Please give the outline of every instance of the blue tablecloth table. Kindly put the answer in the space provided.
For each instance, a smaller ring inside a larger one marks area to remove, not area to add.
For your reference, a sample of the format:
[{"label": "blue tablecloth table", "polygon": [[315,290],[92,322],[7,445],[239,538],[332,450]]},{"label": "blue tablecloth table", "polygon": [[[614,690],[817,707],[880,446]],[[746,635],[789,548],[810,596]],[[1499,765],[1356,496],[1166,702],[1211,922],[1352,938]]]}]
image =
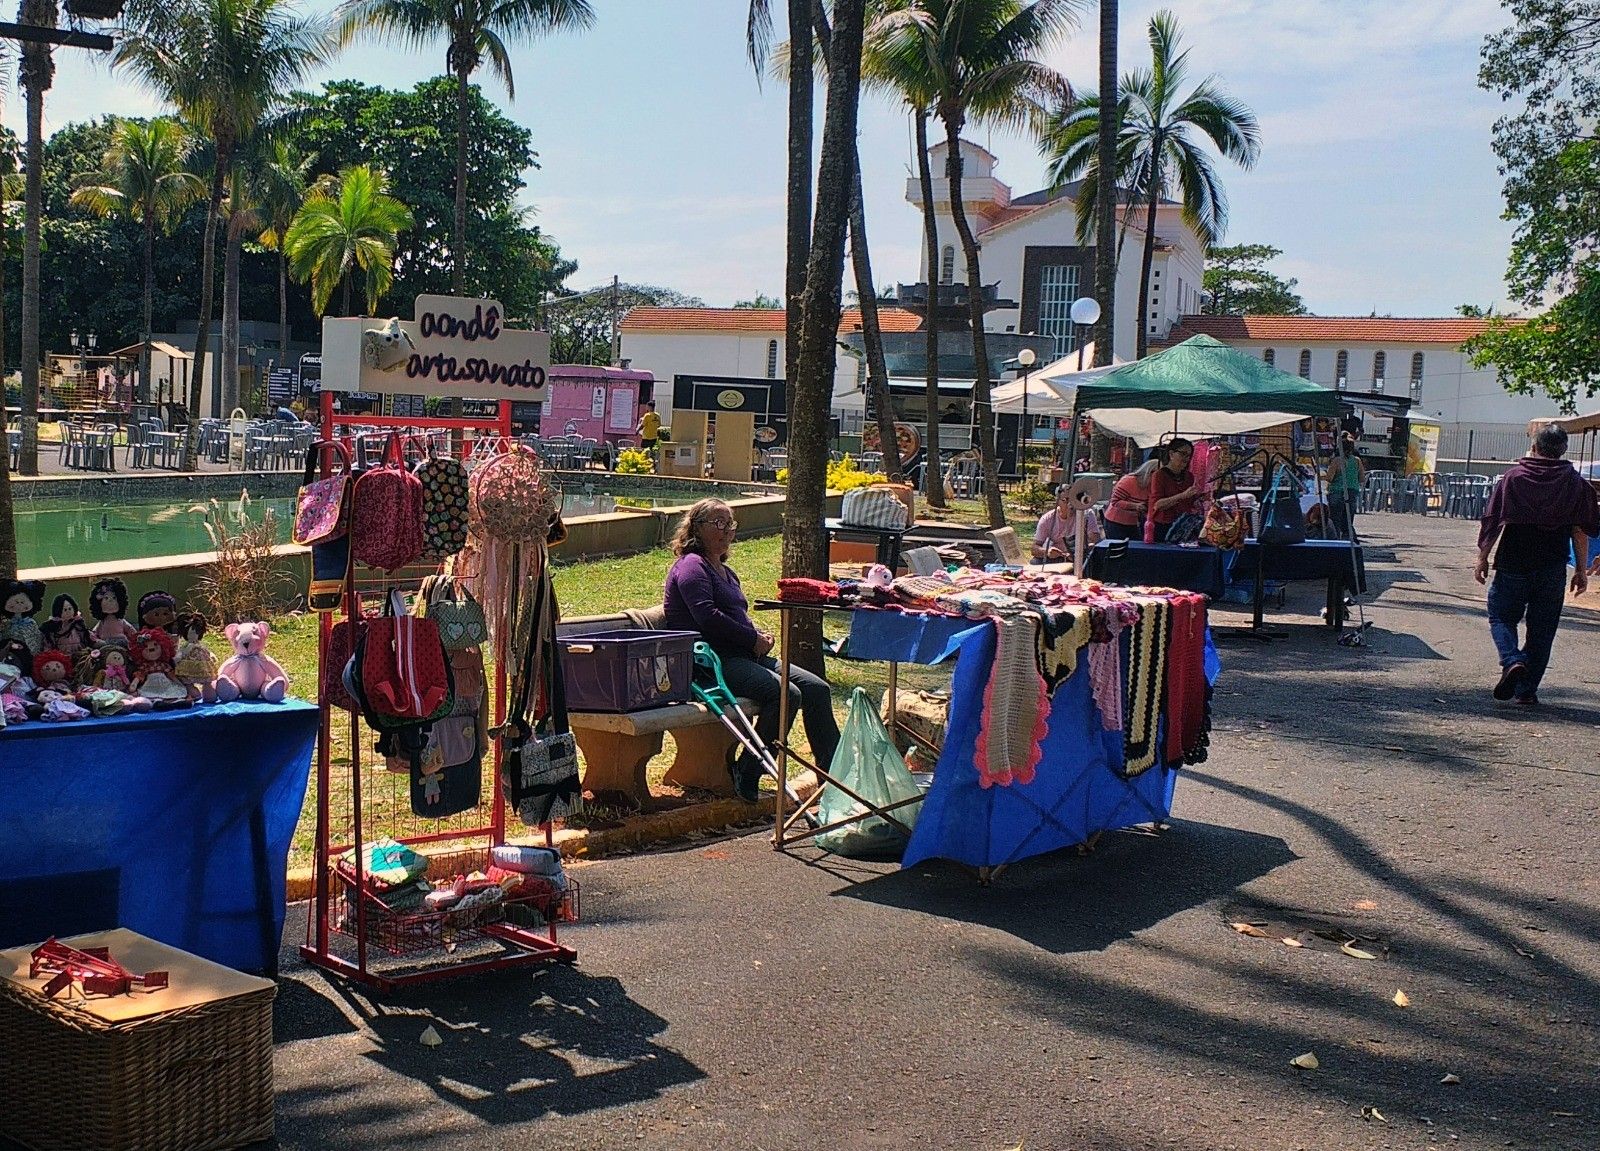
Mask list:
[{"label": "blue tablecloth table", "polygon": [[62,724],[31,722],[0,729],[0,947],[121,926],[227,966],[250,972],[275,972],[284,915],[287,854],[305,796],[319,715],[313,704],[290,699],[277,705],[249,701]]}]

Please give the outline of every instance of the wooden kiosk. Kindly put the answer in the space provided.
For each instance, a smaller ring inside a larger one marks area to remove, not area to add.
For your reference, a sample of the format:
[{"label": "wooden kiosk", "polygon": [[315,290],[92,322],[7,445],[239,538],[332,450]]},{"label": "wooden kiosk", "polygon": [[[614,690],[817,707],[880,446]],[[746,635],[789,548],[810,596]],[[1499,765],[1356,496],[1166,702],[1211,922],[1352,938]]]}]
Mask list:
[{"label": "wooden kiosk", "polygon": [[786,385],[784,379],[675,375],[673,387],[672,441],[661,445],[661,474],[700,478],[704,473],[708,445],[715,439],[711,474],[714,479],[750,482],[761,451],[783,447],[787,440]]}]

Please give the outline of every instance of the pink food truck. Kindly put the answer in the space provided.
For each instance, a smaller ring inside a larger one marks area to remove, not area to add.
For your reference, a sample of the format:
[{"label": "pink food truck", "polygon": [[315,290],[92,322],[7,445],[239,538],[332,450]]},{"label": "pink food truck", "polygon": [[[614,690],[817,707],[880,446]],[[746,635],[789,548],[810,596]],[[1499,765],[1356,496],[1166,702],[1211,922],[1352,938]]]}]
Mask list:
[{"label": "pink food truck", "polygon": [[604,366],[572,365],[553,365],[550,369],[548,398],[541,416],[540,433],[546,437],[574,434],[612,445],[638,444],[637,430],[643,403],[653,398],[654,382],[652,372]]}]

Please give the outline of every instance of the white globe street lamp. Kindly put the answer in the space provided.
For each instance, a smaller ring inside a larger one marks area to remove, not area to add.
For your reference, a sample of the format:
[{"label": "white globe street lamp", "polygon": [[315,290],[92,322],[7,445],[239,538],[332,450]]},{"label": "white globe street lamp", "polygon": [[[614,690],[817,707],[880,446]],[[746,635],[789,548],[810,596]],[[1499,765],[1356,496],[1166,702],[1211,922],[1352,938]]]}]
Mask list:
[{"label": "white globe street lamp", "polygon": [[[1070,311],[1070,318],[1076,329],[1090,327],[1100,320],[1101,308],[1097,301],[1090,297],[1081,297],[1072,304]],[[1080,333],[1077,340],[1078,350],[1078,371],[1083,370],[1083,341]]]}]

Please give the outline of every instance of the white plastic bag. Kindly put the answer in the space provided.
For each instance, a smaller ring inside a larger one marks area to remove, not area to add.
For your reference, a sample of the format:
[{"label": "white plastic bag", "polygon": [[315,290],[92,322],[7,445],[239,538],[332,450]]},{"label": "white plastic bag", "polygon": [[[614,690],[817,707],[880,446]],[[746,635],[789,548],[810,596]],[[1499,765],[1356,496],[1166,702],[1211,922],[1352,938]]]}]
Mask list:
[{"label": "white plastic bag", "polygon": [[[918,798],[923,793],[907,768],[864,688],[857,687],[851,695],[849,710],[829,773],[878,807]],[[879,816],[863,814],[869,809],[831,783],[824,787],[819,802],[819,817],[824,826],[857,814],[864,817],[814,837],[818,846],[835,853],[860,858],[899,856],[906,846],[907,836],[898,826]],[[913,827],[922,805],[918,801],[893,810],[892,816],[908,827]]]}]

